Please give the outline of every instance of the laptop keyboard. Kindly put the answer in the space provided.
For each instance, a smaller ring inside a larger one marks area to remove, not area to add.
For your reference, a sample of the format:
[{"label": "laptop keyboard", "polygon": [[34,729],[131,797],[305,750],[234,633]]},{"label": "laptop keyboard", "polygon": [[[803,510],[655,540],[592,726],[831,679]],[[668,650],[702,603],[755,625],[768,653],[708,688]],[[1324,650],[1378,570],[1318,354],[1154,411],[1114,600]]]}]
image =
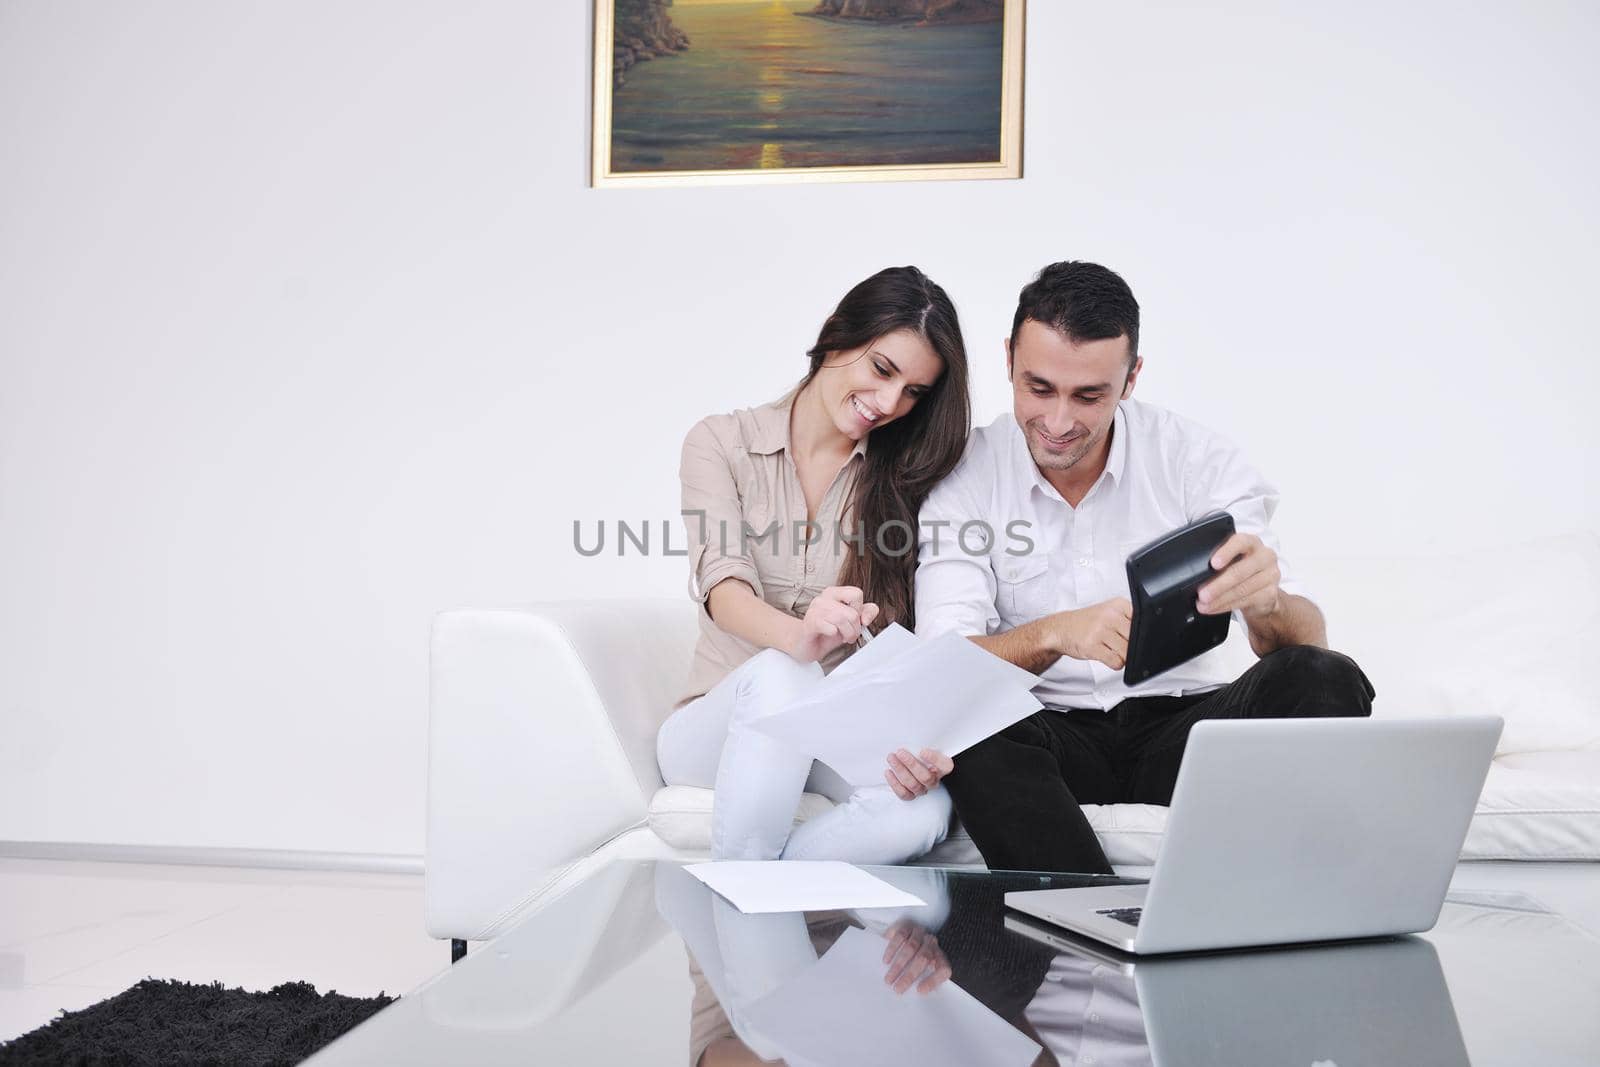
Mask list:
[{"label": "laptop keyboard", "polygon": [[1103,915],[1137,928],[1142,911],[1142,907],[1119,908],[1097,909],[1096,914]]}]

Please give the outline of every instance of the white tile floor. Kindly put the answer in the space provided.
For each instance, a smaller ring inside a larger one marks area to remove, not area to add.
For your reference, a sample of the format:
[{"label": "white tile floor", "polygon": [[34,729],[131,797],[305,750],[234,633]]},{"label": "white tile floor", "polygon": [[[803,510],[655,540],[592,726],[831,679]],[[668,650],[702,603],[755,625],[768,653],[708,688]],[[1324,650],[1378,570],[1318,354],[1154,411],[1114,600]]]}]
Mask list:
[{"label": "white tile floor", "polygon": [[422,876],[38,860],[0,859],[0,1042],[33,1030],[64,1010],[76,1010],[122,991],[145,977],[171,978],[264,990],[284,981],[300,980],[351,995],[404,994],[449,965],[448,943],[428,938],[422,927]]}]

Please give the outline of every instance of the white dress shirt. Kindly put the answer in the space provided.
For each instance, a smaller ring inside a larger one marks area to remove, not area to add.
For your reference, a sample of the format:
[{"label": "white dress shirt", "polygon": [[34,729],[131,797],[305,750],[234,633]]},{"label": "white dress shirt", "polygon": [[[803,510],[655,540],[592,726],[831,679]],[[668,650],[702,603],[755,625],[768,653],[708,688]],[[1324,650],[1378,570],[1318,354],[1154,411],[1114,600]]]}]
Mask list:
[{"label": "white dress shirt", "polygon": [[[1124,565],[1128,556],[1147,543],[1212,511],[1228,510],[1240,532],[1254,533],[1277,552],[1283,593],[1305,596],[1268,525],[1279,501],[1277,492],[1228,440],[1165,409],[1129,399],[1118,404],[1106,468],[1076,508],[1070,506],[1033,463],[1023,432],[1010,412],[974,431],[962,462],[929,496],[921,511],[915,605],[918,635],[994,635],[1047,615],[1131,595]],[[1177,695],[1210,690],[1233,681],[1220,650],[1214,650],[1131,688],[1122,683],[1122,673],[1098,662],[1062,658],[1042,673],[1033,694],[1047,707],[1109,709],[1130,696]]]}]

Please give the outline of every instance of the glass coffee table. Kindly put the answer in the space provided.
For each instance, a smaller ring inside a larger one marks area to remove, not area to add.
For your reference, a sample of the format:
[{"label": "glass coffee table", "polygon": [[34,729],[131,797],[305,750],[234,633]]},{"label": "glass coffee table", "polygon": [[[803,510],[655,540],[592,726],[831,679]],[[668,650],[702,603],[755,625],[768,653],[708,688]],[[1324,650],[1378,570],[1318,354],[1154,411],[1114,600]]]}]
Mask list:
[{"label": "glass coffee table", "polygon": [[305,1061],[314,1067],[348,1064],[757,1064],[952,1067],[1115,1064],[1355,1067],[1359,1065],[1591,1065],[1600,1061],[1600,940],[1524,895],[1494,892],[1452,894],[1435,929],[1424,935],[1355,943],[1131,960],[1006,912],[1002,896],[1010,890],[1116,883],[1119,878],[918,867],[866,868],[927,902],[916,908],[776,915],[743,915],[671,862],[617,860],[524,916],[511,929]]}]

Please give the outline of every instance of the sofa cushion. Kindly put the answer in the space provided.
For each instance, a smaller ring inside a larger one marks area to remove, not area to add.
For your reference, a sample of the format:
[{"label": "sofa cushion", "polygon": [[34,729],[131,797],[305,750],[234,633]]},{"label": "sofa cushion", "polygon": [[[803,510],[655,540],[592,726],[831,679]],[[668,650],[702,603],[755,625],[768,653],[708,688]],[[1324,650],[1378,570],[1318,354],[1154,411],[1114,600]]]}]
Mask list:
[{"label": "sofa cushion", "polygon": [[[1537,861],[1600,860],[1600,750],[1520,753],[1498,757],[1492,764],[1460,855],[1463,860],[1514,860]],[[1168,809],[1149,805],[1084,806],[1113,864],[1154,864]]]},{"label": "sofa cushion", "polygon": [[[1491,768],[1461,854],[1465,860],[1600,860],[1600,750],[1520,753],[1497,757]],[[1118,866],[1155,864],[1168,808],[1153,805],[1084,805],[1083,809],[1111,863]],[[709,852],[713,792],[708,789],[679,786],[658,790],[649,809],[648,826],[670,847],[693,852]],[[982,864],[982,858],[958,820],[947,838],[923,859],[924,863],[958,866]],[[832,807],[827,797],[804,793],[795,820],[797,824]]]},{"label": "sofa cushion", "polygon": [[1517,753],[1496,758],[1492,766],[1463,850],[1464,859],[1600,860],[1600,750],[1583,751]]},{"label": "sofa cushion", "polygon": [[[1116,865],[1144,865],[1153,864],[1167,809],[1150,805],[1127,804],[1083,807],[1110,861]],[[668,846],[687,851],[710,852],[712,790],[685,786],[667,786],[656,792],[648,813],[648,825]],[[982,864],[982,858],[958,820],[946,840],[923,858],[922,863],[957,866]],[[795,825],[832,807],[827,797],[805,793],[796,812]]]}]

